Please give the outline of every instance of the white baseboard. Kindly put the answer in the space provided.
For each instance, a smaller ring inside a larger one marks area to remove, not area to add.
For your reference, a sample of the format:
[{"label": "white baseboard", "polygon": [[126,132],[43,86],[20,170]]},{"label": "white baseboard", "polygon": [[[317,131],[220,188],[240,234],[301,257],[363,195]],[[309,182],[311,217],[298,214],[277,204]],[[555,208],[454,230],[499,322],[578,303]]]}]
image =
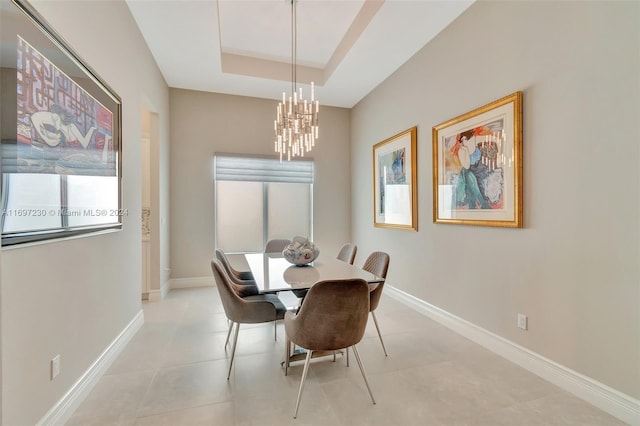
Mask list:
[{"label": "white baseboard", "polygon": [[148,296],[147,301],[150,302],[157,302],[161,301],[164,297],[162,290],[151,290],[148,292]]},{"label": "white baseboard", "polygon": [[157,290],[150,290],[148,293],[148,302],[158,302],[162,300],[166,297],[169,292],[171,288],[170,280],[165,280],[162,284],[161,289]]},{"label": "white baseboard", "polygon": [[384,291],[389,296],[425,315],[443,325],[548,381],[571,393],[630,425],[640,425],[640,401],[586,376],[572,370],[499,336],[413,296],[387,284]]},{"label": "white baseboard", "polygon": [[173,289],[185,288],[204,287],[215,286],[215,282],[213,276],[208,276],[206,277],[178,278],[174,278],[170,280],[170,288]]},{"label": "white baseboard", "polygon": [[120,354],[135,334],[142,326],[144,322],[144,315],[142,309],[107,348],[103,352],[80,378],[70,389],[45,415],[36,425],[60,425],[65,424],[87,396],[114,361]]}]

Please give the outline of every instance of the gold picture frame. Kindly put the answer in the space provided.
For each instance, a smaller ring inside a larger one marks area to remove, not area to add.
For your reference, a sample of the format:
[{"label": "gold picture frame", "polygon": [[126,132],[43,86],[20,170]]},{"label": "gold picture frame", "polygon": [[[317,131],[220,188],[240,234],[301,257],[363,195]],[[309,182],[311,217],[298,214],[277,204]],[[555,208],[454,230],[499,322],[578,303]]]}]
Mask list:
[{"label": "gold picture frame", "polygon": [[373,178],[374,200],[374,226],[417,231],[417,127],[415,126],[378,143],[373,146]]},{"label": "gold picture frame", "polygon": [[522,92],[519,91],[433,127],[433,223],[468,225],[522,228]]}]

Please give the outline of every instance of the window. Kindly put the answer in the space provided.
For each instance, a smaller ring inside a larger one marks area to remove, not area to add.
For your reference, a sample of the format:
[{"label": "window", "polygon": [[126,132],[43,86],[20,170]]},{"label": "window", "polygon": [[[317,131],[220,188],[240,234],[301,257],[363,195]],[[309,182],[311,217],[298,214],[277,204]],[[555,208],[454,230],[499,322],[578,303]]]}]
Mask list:
[{"label": "window", "polygon": [[214,159],[215,199],[215,246],[229,252],[257,252],[262,251],[267,241],[276,238],[292,238],[297,235],[313,239],[312,217],[313,205],[313,162],[309,160],[299,160],[281,163],[277,158],[238,156],[227,154],[217,154]]},{"label": "window", "polygon": [[34,173],[3,173],[2,178],[2,197],[0,201],[4,211],[0,217],[0,227],[2,231],[2,245],[4,246],[80,234],[85,230],[96,230],[113,226],[120,216],[118,193],[118,178],[113,176],[87,176]]},{"label": "window", "polygon": [[60,215],[55,214],[61,210],[61,184],[59,175],[43,174],[34,174],[25,173],[21,174],[13,174],[5,176],[4,181],[6,188],[2,191],[6,201],[1,204],[7,208],[2,217],[2,233],[21,232],[29,232],[40,229],[45,230],[55,229],[61,227]]}]

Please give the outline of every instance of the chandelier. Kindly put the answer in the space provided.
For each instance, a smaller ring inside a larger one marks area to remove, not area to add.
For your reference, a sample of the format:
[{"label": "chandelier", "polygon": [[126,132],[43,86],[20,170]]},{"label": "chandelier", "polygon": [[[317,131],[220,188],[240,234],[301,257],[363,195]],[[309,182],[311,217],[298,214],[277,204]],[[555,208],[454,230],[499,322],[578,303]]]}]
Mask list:
[{"label": "chandelier", "polygon": [[302,88],[297,89],[297,31],[296,0],[291,0],[291,28],[292,38],[291,45],[292,57],[291,70],[292,90],[287,99],[285,91],[282,95],[282,100],[278,105],[274,122],[275,140],[274,144],[275,152],[279,153],[281,162],[285,154],[288,161],[293,157],[302,156],[313,148],[318,137],[318,121],[319,103],[314,97],[314,83],[311,81],[311,97],[309,101],[303,98]]}]

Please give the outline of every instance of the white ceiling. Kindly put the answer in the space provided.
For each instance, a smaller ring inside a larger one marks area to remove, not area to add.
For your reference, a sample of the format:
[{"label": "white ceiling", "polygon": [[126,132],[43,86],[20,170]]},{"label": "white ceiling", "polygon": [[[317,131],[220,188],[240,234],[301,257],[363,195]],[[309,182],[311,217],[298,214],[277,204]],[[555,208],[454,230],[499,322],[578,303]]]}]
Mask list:
[{"label": "white ceiling", "polygon": [[[291,0],[127,0],[128,5],[169,87],[273,99],[280,99],[283,92],[290,93],[292,84],[291,49]],[[309,98],[309,82],[314,80],[316,97],[322,105],[352,107],[405,62],[472,4],[474,0],[297,0],[297,81],[301,84],[305,98]]]}]

